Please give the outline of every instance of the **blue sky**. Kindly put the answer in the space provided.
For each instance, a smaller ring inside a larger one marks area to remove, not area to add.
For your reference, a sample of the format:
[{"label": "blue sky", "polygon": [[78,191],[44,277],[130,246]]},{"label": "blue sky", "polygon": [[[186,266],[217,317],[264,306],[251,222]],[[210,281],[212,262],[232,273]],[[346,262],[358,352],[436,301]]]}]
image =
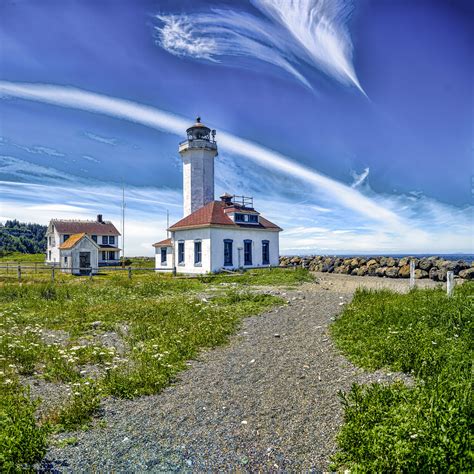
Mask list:
[{"label": "blue sky", "polygon": [[91,218],[100,212],[120,224],[121,181],[125,182],[127,197],[127,254],[152,254],[151,243],[163,237],[167,208],[175,220],[181,216],[181,168],[176,146],[196,114],[216,130],[220,152],[216,164],[216,193],[253,194],[257,208],[286,229],[280,238],[283,253],[424,253],[473,252],[473,97],[472,50],[474,9],[469,1],[362,1],[355,3],[341,0],[159,1],[53,1],[7,0],[1,3],[0,124],[0,221],[9,218],[45,223],[52,217]]}]

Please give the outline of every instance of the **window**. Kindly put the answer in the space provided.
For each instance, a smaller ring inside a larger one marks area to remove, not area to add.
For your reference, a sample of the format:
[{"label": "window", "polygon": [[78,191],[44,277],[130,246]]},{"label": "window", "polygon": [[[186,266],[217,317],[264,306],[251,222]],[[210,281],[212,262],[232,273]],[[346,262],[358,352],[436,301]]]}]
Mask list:
[{"label": "window", "polygon": [[50,236],[48,237],[49,243],[49,245],[52,246],[52,237]]},{"label": "window", "polygon": [[69,234],[65,234],[63,237],[63,242],[67,241],[68,240],[70,236]]},{"label": "window", "polygon": [[102,244],[107,244],[109,243],[108,238],[108,236],[102,236]]},{"label": "window", "polygon": [[268,265],[270,264],[269,245],[269,241],[267,240],[263,240],[262,243],[262,264],[264,265]]},{"label": "window", "polygon": [[252,241],[250,240],[244,240],[244,265],[252,265]]},{"label": "window", "polygon": [[230,239],[225,239],[224,242],[224,266],[232,266],[233,264],[233,258],[232,260],[233,252],[233,241]]},{"label": "window", "polygon": [[180,265],[184,265],[185,263],[185,243],[184,241],[180,241],[179,243],[178,241],[178,264]]},{"label": "window", "polygon": [[108,254],[108,260],[115,260],[115,252],[113,251],[109,251]]},{"label": "window", "polygon": [[115,245],[115,236],[109,236],[109,244],[111,245]]},{"label": "window", "polygon": [[97,235],[93,235],[91,236],[93,241],[97,243]]},{"label": "window", "polygon": [[51,251],[49,251],[49,258],[47,259],[51,260]]},{"label": "window", "polygon": [[194,244],[194,264],[197,266],[201,265],[202,251],[202,242],[200,241],[195,241]]},{"label": "window", "polygon": [[166,265],[167,261],[167,249],[166,247],[162,247],[161,250],[161,263],[162,265]]},{"label": "window", "polygon": [[256,214],[242,214],[236,213],[235,216],[235,222],[252,223],[258,223],[258,215]]},{"label": "window", "polygon": [[68,258],[66,255],[64,258],[64,264],[67,265],[68,263]]}]

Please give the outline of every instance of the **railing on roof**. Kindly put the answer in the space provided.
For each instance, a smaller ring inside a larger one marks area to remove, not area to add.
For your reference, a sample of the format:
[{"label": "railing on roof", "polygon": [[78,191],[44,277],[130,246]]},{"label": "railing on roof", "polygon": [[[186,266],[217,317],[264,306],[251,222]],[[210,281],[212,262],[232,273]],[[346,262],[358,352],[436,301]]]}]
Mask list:
[{"label": "railing on roof", "polygon": [[233,195],[232,200],[233,203],[236,204],[240,205],[240,206],[253,209],[253,197],[251,197],[240,195]]}]

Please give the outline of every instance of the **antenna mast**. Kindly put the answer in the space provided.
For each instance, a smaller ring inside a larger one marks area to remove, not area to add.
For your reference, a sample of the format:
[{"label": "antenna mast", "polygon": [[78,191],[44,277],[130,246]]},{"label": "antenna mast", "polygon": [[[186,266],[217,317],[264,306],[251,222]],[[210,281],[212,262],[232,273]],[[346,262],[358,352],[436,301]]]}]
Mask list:
[{"label": "antenna mast", "polygon": [[125,189],[124,182],[122,179],[122,267],[126,266],[125,265],[125,205],[126,207],[125,200]]},{"label": "antenna mast", "polygon": [[169,238],[169,229],[168,231],[169,227],[169,211],[167,208],[167,238]]}]

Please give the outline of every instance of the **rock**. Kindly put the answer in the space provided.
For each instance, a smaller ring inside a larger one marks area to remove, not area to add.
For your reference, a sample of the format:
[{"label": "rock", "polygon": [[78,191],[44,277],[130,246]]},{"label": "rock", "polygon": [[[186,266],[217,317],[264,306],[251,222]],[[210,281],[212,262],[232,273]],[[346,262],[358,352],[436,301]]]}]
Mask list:
[{"label": "rock", "polygon": [[[401,278],[409,278],[410,276],[410,265],[407,263],[400,267],[399,268],[398,276]],[[405,259],[401,259],[400,261],[401,261]]]},{"label": "rock", "polygon": [[378,264],[377,260],[373,259],[371,259],[367,262],[367,266],[369,267],[374,266]]},{"label": "rock", "polygon": [[393,267],[397,265],[397,260],[395,258],[391,257],[389,257],[386,262],[386,266],[391,267]]},{"label": "rock", "polygon": [[404,257],[399,260],[398,265],[400,267],[402,267],[409,264],[409,259],[408,257]]},{"label": "rock", "polygon": [[351,271],[351,275],[356,276],[357,276],[360,269],[358,268],[353,268]]},{"label": "rock", "polygon": [[387,267],[380,267],[375,270],[375,275],[379,277],[381,277],[385,276],[385,274]]},{"label": "rock", "polygon": [[419,279],[428,278],[429,274],[426,270],[419,269],[415,269],[415,279]]},{"label": "rock", "polygon": [[274,335],[275,338],[280,338],[281,337],[280,334],[276,333]]},{"label": "rock", "polygon": [[385,257],[381,257],[379,261],[380,265],[382,266],[386,266],[387,264],[387,258]]},{"label": "rock", "polygon": [[357,258],[353,258],[350,263],[351,267],[353,267],[353,268],[358,266],[359,264],[359,259]]},{"label": "rock", "polygon": [[421,270],[428,271],[432,268],[433,264],[433,261],[428,258],[424,258],[419,261],[419,265],[418,265]]},{"label": "rock", "polygon": [[101,321],[95,321],[91,323],[91,326],[95,329],[99,327],[102,323]]},{"label": "rock", "polygon": [[357,276],[363,276],[367,275],[368,271],[368,268],[365,264],[357,269]]},{"label": "rock", "polygon": [[459,274],[460,277],[467,280],[474,280],[474,267],[470,267],[472,268],[465,269],[460,271]]},{"label": "rock", "polygon": [[393,265],[389,267],[388,267],[385,273],[386,276],[392,278],[398,278],[399,268]]},{"label": "rock", "polygon": [[432,267],[430,270],[429,274],[429,278],[430,278],[435,281],[442,281],[442,282],[446,281],[447,277],[447,272],[446,268],[440,268]]}]

